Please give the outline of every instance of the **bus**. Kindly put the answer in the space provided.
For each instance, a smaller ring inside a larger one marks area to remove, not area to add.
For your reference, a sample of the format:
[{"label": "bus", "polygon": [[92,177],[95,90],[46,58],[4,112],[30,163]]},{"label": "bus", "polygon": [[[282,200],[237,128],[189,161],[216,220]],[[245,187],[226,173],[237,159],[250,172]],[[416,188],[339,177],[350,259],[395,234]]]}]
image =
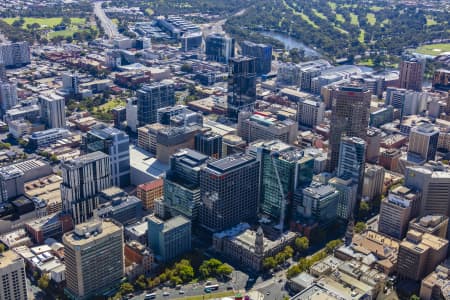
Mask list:
[{"label": "bus", "polygon": [[211,285],[206,285],[204,289],[206,291],[204,292],[209,292],[214,291],[219,289],[219,285],[217,284],[209,284]]}]

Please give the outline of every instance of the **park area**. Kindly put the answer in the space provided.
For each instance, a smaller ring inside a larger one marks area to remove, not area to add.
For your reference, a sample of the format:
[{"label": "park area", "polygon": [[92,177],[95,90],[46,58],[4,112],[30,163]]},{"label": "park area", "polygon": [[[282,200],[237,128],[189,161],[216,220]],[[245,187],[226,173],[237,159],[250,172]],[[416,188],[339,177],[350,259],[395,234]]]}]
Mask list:
[{"label": "park area", "polygon": [[447,44],[437,44],[423,45],[415,49],[414,52],[418,52],[417,53],[426,55],[437,56],[447,52],[448,53],[450,54],[450,43],[445,43]]}]

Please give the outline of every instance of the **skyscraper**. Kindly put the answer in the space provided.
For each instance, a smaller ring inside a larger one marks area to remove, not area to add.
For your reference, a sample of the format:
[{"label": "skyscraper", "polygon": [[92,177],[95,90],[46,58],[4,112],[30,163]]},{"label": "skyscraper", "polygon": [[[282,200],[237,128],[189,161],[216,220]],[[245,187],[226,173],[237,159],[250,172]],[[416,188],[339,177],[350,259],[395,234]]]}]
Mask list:
[{"label": "skyscraper", "polygon": [[163,81],[150,84],[142,86],[137,92],[137,112],[138,126],[143,126],[147,124],[157,123],[157,109],[165,107],[175,105],[174,82],[171,80],[163,80]]},{"label": "skyscraper", "polygon": [[217,232],[231,227],[241,222],[248,220],[255,220],[257,216],[258,200],[259,163],[254,157],[239,154],[231,156],[212,162],[207,163],[206,167],[201,170],[200,177],[201,204],[200,207],[199,222],[203,227],[212,232]]},{"label": "skyscraper", "polygon": [[425,69],[425,62],[415,57],[411,57],[404,60],[400,63],[399,87],[409,90],[421,91],[422,89],[423,77]]},{"label": "skyscraper", "polygon": [[252,57],[256,58],[256,72],[258,75],[270,73],[271,69],[272,57],[272,45],[258,44],[248,41],[244,41],[239,44],[242,50],[242,56]]},{"label": "skyscraper", "polygon": [[66,286],[65,293],[72,299],[91,299],[97,296],[103,296],[115,290],[120,283],[124,275],[124,268],[123,227],[109,220],[95,221],[80,224],[76,226],[74,231],[67,233],[63,235],[64,252],[64,256],[66,268]]},{"label": "skyscraper", "polygon": [[364,140],[366,139],[368,123],[369,121],[369,111],[371,95],[370,91],[363,87],[352,85],[338,87],[332,94],[332,108],[331,123],[329,145],[329,170],[334,171],[338,164],[340,143],[343,135],[351,137],[358,137]]},{"label": "skyscraper", "polygon": [[234,39],[225,36],[217,33],[213,33],[215,34],[208,35],[205,40],[205,53],[208,60],[216,61],[227,64],[230,58],[234,57],[235,52],[234,47],[235,49],[235,44]]},{"label": "skyscraper", "polygon": [[421,124],[411,129],[409,141],[408,153],[419,155],[422,159],[427,161],[435,159],[438,143],[439,135],[439,130],[435,128],[433,124]]},{"label": "skyscraper", "polygon": [[0,101],[2,114],[13,107],[14,106],[18,104],[17,86],[15,82],[2,82],[0,78]]},{"label": "skyscraper", "polygon": [[64,73],[62,76],[63,89],[69,93],[74,94],[78,94],[79,91],[78,78],[77,74],[73,73]]},{"label": "skyscraper", "polygon": [[53,93],[51,94],[40,94],[39,99],[41,107],[41,119],[48,129],[54,128],[62,128],[66,127],[65,112],[65,102],[64,98]]},{"label": "skyscraper", "polygon": [[405,186],[418,189],[422,193],[421,202],[419,213],[419,216],[423,216],[433,214],[449,215],[450,175],[448,168],[437,166],[414,166],[412,167],[407,167],[405,173]]},{"label": "skyscraper", "polygon": [[23,259],[11,250],[2,253],[0,257],[0,276],[2,280],[0,282],[0,299],[28,300],[27,290],[27,286],[25,272],[25,264]]},{"label": "skyscraper", "polygon": [[[285,222],[289,219],[291,210],[294,192],[297,188],[306,187],[311,183],[313,175],[314,163],[314,159],[309,156],[304,156],[302,151],[280,141],[275,140],[266,142],[256,142],[250,146],[256,148],[256,156],[261,165],[260,186],[260,212],[265,215],[279,222],[283,216]],[[283,190],[283,195],[280,189],[280,182]],[[283,205],[285,211],[282,212]]]},{"label": "skyscraper", "polygon": [[164,198],[163,202],[169,213],[172,216],[182,215],[192,221],[197,220],[200,203],[200,173],[201,169],[209,158],[208,156],[189,149],[182,149],[170,157],[170,168],[167,172],[164,182]]},{"label": "skyscraper", "polygon": [[[360,138],[356,137],[342,137],[341,142],[339,154],[338,167],[337,172],[337,176],[341,178],[351,178],[354,183],[358,185],[357,192],[357,202],[361,199],[362,195],[362,191],[364,178],[365,164],[365,157],[366,145],[365,141]],[[356,203],[357,205],[360,203]]]},{"label": "skyscraper", "polygon": [[204,132],[200,133],[195,136],[195,150],[199,152],[212,157],[218,159],[222,157],[222,136],[213,132],[209,131],[210,132]]},{"label": "skyscraper", "polygon": [[30,63],[30,53],[29,46],[28,42],[18,42],[16,43],[12,43],[0,44],[0,61],[2,61],[6,67],[19,67]]},{"label": "skyscraper", "polygon": [[99,192],[111,186],[110,157],[102,152],[98,151],[84,155],[73,160],[63,161],[61,166],[63,181],[61,185],[61,197],[63,205],[63,211],[72,215],[72,218],[75,224],[85,222],[93,216],[93,210],[98,207],[99,201],[98,196]]},{"label": "skyscraper", "polygon": [[237,121],[238,115],[241,110],[249,109],[252,108],[256,99],[256,59],[247,57],[237,57],[229,60],[228,90],[227,97],[228,111],[227,113],[229,118],[234,121]]},{"label": "skyscraper", "polygon": [[84,153],[90,153],[100,151],[110,156],[112,185],[123,187],[130,185],[130,165],[129,142],[129,136],[124,132],[115,128],[106,127],[105,125],[98,125],[94,127],[82,137],[82,149]]}]

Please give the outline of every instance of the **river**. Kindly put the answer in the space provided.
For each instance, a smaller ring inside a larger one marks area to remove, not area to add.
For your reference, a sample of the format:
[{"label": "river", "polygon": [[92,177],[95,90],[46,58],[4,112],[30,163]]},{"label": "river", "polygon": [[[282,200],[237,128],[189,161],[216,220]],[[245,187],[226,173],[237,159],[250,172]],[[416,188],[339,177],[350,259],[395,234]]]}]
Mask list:
[{"label": "river", "polygon": [[301,42],[297,39],[293,37],[283,33],[271,31],[258,31],[260,34],[271,37],[278,40],[283,43],[286,49],[289,50],[294,48],[303,49],[305,52],[305,56],[322,56],[317,51],[307,46],[303,43]]}]

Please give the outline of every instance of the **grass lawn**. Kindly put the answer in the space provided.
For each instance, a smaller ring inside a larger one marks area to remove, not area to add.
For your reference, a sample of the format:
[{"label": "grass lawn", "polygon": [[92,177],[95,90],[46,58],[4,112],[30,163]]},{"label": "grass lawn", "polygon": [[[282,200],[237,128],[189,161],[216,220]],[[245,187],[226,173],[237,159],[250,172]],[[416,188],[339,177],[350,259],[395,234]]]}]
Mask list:
[{"label": "grass lawn", "polygon": [[303,13],[299,12],[294,8],[290,6],[283,0],[283,4],[287,9],[291,10],[294,15],[300,16],[301,19],[313,27],[317,29],[321,28],[311,20],[308,16]]},{"label": "grass lawn", "polygon": [[[37,23],[38,24],[42,27],[52,27],[61,23],[62,19],[62,17],[49,18],[30,18],[26,17],[25,19],[24,17],[25,24],[21,27],[25,28],[29,24]],[[71,22],[72,24],[81,25],[85,24],[86,19],[82,18],[71,18]],[[15,21],[21,19],[17,17],[15,18],[2,18],[4,19],[2,20],[11,25]]]},{"label": "grass lawn", "polygon": [[416,52],[422,54],[428,55],[432,55],[436,56],[439,55],[444,52],[450,52],[450,43],[446,43],[448,44],[437,44],[425,45],[421,46],[414,50]]},{"label": "grass lawn", "polygon": [[376,19],[375,14],[371,13],[367,13],[366,18],[367,16],[368,23],[373,26],[376,24]]},{"label": "grass lawn", "polygon": [[345,23],[346,21],[342,14],[336,14],[336,19],[338,22]]},{"label": "grass lawn", "polygon": [[339,27],[335,26],[334,25],[334,29],[335,29],[339,31],[344,34],[348,34],[349,33],[345,30]]},{"label": "grass lawn", "polygon": [[351,24],[354,25],[359,26],[359,22],[358,17],[356,14],[352,13],[350,13],[351,20]]},{"label": "grass lawn", "polygon": [[94,112],[100,111],[107,112],[111,111],[114,108],[121,105],[124,106],[126,105],[126,102],[117,98],[115,98],[102,105],[98,107],[94,108]]},{"label": "grass lawn", "polygon": [[360,29],[360,33],[358,37],[358,41],[363,44],[365,43],[365,31],[364,29]]},{"label": "grass lawn", "polygon": [[200,295],[187,297],[178,298],[180,299],[187,300],[199,300],[216,299],[234,295],[236,294],[232,291],[223,291],[225,292],[211,293],[205,293],[204,295]]},{"label": "grass lawn", "polygon": [[334,11],[336,10],[337,4],[334,2],[327,2],[331,9]]},{"label": "grass lawn", "polygon": [[390,24],[390,20],[388,19],[387,19],[383,20],[383,22],[381,24],[382,28],[385,24],[386,25]]},{"label": "grass lawn", "polygon": [[77,29],[72,27],[70,28],[65,30],[57,31],[53,31],[48,33],[48,38],[50,39],[54,37],[61,36],[65,38],[73,35],[77,30]]},{"label": "grass lawn", "polygon": [[427,15],[426,18],[426,26],[431,26],[439,24],[434,20],[432,16]]},{"label": "grass lawn", "polygon": [[327,20],[327,17],[326,16],[315,9],[312,9],[312,10],[316,16],[324,20]]},{"label": "grass lawn", "polygon": [[377,12],[382,10],[383,8],[384,7],[376,6],[371,6],[370,9],[372,11]]}]

